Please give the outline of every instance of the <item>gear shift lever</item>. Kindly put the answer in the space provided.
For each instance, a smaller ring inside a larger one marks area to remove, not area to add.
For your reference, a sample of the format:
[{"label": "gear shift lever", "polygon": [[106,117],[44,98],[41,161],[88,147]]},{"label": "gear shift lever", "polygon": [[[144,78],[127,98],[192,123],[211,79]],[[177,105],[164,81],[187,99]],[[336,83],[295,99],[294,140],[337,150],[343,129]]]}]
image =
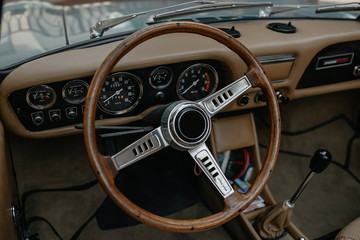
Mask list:
[{"label": "gear shift lever", "polygon": [[293,208],[295,202],[313,177],[315,173],[319,173],[323,171],[329,164],[332,158],[330,153],[326,150],[320,149],[315,152],[310,162],[310,171],[295,193],[291,198],[275,205],[270,207],[261,214],[260,214],[256,220],[256,228],[258,232],[263,239],[279,239],[287,233],[284,230],[290,223]]},{"label": "gear shift lever", "polygon": [[295,193],[287,202],[287,205],[288,203],[290,207],[293,207],[295,202],[308,184],[314,175],[316,173],[320,173],[327,168],[327,166],[330,164],[332,157],[329,151],[322,149],[318,149],[314,154],[311,160],[310,165],[310,171]]}]

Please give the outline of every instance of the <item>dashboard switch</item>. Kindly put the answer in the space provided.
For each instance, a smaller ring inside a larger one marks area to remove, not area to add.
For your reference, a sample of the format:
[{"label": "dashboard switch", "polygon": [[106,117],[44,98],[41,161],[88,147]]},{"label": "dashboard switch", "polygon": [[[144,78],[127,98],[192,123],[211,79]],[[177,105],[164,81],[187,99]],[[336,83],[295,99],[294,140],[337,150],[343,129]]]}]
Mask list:
[{"label": "dashboard switch", "polygon": [[238,99],[238,105],[244,106],[248,104],[250,102],[250,98],[249,95],[246,94],[242,96]]},{"label": "dashboard switch", "polygon": [[35,112],[31,114],[31,117],[34,124],[38,126],[44,123],[44,116],[42,111],[38,111],[40,112]]},{"label": "dashboard switch", "polygon": [[69,119],[75,119],[77,116],[77,107],[69,107],[65,109],[66,117]]},{"label": "dashboard switch", "polygon": [[354,76],[360,76],[360,65],[358,65],[354,67],[354,71],[353,72]]},{"label": "dashboard switch", "polygon": [[260,91],[256,94],[255,98],[255,102],[259,103],[266,102],[265,96],[264,95],[262,91]]},{"label": "dashboard switch", "polygon": [[60,109],[53,109],[55,110],[50,110],[49,113],[49,117],[51,121],[56,122],[60,120],[61,118],[61,113]]},{"label": "dashboard switch", "polygon": [[282,92],[280,90],[276,90],[276,95],[279,101],[280,101],[284,104],[287,104],[289,102],[289,98],[284,96]]}]

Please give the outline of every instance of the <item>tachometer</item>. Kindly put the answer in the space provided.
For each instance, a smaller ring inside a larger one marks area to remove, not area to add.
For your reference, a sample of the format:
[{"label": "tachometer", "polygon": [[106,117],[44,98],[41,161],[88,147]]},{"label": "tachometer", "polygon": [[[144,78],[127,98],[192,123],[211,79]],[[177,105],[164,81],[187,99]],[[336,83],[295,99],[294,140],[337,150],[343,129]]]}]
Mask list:
[{"label": "tachometer", "polygon": [[118,115],[123,114],[130,111],[136,107],[139,102],[141,98],[143,93],[143,89],[141,81],[138,77],[130,73],[124,72],[119,72],[121,73],[116,73],[108,77],[105,81],[99,97],[99,107],[105,112],[114,115]]},{"label": "tachometer", "polygon": [[186,69],[179,77],[176,86],[176,90],[179,98],[189,100],[198,100],[203,98],[207,96],[215,91],[218,85],[218,75],[215,69],[211,65],[207,64],[199,63],[200,64],[195,64]]}]

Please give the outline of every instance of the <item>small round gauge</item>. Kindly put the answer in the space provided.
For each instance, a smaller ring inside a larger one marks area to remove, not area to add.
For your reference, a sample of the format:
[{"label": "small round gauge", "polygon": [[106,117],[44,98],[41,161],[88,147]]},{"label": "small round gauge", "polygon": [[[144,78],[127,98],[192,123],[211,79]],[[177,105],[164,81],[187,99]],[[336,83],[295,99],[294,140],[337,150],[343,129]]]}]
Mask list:
[{"label": "small round gauge", "polygon": [[149,82],[152,87],[156,89],[162,89],[168,86],[172,80],[173,76],[173,74],[170,68],[163,66],[161,66],[152,71],[149,77]]},{"label": "small round gauge", "polygon": [[39,110],[41,110],[46,109],[50,107],[55,103],[56,99],[56,94],[54,90],[50,87],[46,85],[40,85],[31,88],[27,91],[26,98],[27,103],[33,108]]},{"label": "small round gauge", "polygon": [[85,81],[81,80],[73,80],[69,82],[63,87],[62,92],[63,99],[67,102],[71,104],[78,104],[83,103],[86,99],[87,94],[89,85]]},{"label": "small round gauge", "polygon": [[124,72],[120,72],[112,75],[108,77],[105,81],[102,89],[101,90],[98,103],[100,108],[105,112],[114,115],[118,115],[123,114],[130,111],[136,107],[142,97],[143,89],[141,81],[138,77],[130,73]]},{"label": "small round gauge", "polygon": [[201,99],[207,96],[215,91],[218,85],[218,75],[215,69],[211,66],[207,64],[199,63],[200,64],[195,64],[186,69],[179,77],[176,85],[176,89],[179,99],[193,100],[192,101]]}]

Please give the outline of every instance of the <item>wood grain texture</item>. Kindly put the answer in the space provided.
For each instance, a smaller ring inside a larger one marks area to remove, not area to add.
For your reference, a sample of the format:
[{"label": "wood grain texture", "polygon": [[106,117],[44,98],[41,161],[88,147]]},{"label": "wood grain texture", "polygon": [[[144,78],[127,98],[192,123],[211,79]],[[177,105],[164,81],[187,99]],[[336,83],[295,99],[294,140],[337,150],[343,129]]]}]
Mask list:
[{"label": "wood grain texture", "polygon": [[[94,76],[90,86],[88,96],[85,104],[84,121],[84,132],[85,142],[92,168],[102,186],[113,201],[127,213],[136,219],[151,226],[168,231],[185,232],[202,231],[216,227],[234,218],[251,203],[262,190],[269,178],[275,165],[279,149],[280,137],[280,117],[279,108],[274,90],[268,78],[262,69],[259,63],[249,50],[237,40],[218,29],[202,24],[190,22],[169,22],[151,26],[141,30],[129,36],[108,55]],[[158,216],[144,210],[133,203],[122,194],[116,187],[114,183],[116,172],[109,158],[101,155],[98,150],[96,143],[95,128],[94,129],[96,106],[103,83],[114,67],[124,56],[137,46],[150,39],[160,35],[175,33],[179,32],[192,33],[211,38],[223,44],[242,58],[249,68],[246,74],[254,86],[259,87],[263,90],[268,103],[268,107],[270,115],[270,137],[268,148],[263,167],[249,191],[245,194],[234,193],[224,200],[224,209],[217,213],[200,219],[182,220],[171,219]]]}]

